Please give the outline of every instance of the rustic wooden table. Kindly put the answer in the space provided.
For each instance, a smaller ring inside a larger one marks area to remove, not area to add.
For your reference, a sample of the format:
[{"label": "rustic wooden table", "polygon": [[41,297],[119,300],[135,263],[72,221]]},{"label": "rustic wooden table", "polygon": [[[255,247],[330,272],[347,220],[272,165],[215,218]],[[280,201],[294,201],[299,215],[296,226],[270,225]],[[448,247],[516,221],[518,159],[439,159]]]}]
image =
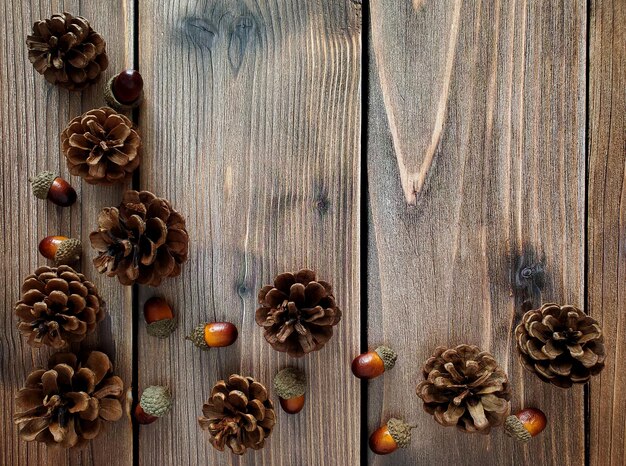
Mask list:
[{"label": "rustic wooden table", "polygon": [[[428,0],[243,1],[139,0],[78,1],[2,0],[4,25],[0,34],[1,168],[3,314],[0,332],[0,404],[5,414],[0,427],[1,465],[348,465],[622,465],[626,464],[626,342],[626,187],[626,3],[622,0],[496,0],[492,1]],[[117,205],[124,190],[133,186],[164,196],[186,217],[191,239],[190,258],[181,275],[158,288],[128,287],[95,272],[87,245],[81,270],[96,283],[107,301],[110,315],[83,346],[103,349],[114,358],[117,373],[137,391],[154,384],[170,385],[177,401],[172,412],[154,424],[136,430],[128,419],[112,425],[83,451],[62,452],[20,441],[12,421],[15,394],[33,367],[44,364],[49,351],[29,349],[17,332],[13,310],[24,277],[46,261],[36,253],[39,239],[49,234],[66,234],[87,241],[101,207]],[[68,175],[58,136],[71,117],[103,104],[102,82],[80,94],[49,87],[27,61],[25,39],[34,21],[64,10],[84,15],[107,40],[110,63],[105,79],[124,68],[139,68],[146,83],[145,102],[134,116],[144,140],[144,158],[137,177],[124,186],[94,187]],[[439,426],[423,410],[415,392],[422,363],[438,344],[472,343],[491,350],[508,371],[514,390],[512,406],[534,405],[546,411],[550,427],[527,446],[517,445],[497,429],[491,436],[467,435]],[[517,360],[512,332],[522,313],[514,284],[522,268],[535,265],[545,268],[545,285],[534,289],[533,302],[553,300],[581,305],[604,325],[608,354],[606,369],[587,386],[563,390],[544,384],[523,370]],[[214,450],[195,421],[214,382],[237,371],[269,383],[277,370],[289,362],[305,369],[311,381],[305,410],[296,417],[279,413],[278,425],[265,449],[240,458]],[[334,284],[344,315],[331,342],[321,351],[295,361],[270,349],[254,320],[257,290],[276,274],[308,265]],[[392,415],[417,423],[411,447],[387,457],[375,457],[365,448],[368,433]],[[33,198],[27,178],[42,170],[56,170],[78,187],[79,202],[68,210]],[[349,373],[353,356],[384,342],[401,353],[396,369],[369,383],[361,383]],[[180,329],[167,341],[148,337],[140,311],[145,300],[156,294],[169,299],[180,316]],[[241,329],[234,347],[201,353],[182,337],[204,320],[229,320]]]}]

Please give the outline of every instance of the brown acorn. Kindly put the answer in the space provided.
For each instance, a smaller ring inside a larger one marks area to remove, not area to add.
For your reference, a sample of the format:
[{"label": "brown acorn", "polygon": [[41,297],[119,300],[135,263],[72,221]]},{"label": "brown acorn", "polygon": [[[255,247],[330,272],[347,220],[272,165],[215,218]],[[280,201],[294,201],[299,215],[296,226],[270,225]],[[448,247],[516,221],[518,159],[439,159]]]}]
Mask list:
[{"label": "brown acorn", "polygon": [[294,367],[288,367],[278,372],[274,378],[274,387],[279,397],[280,404],[283,410],[289,414],[295,414],[301,411],[304,407],[306,386],[306,376],[304,372]]},{"label": "brown acorn", "polygon": [[139,424],[149,424],[154,422],[160,417],[164,416],[171,409],[172,403],[172,397],[168,388],[161,386],[150,386],[145,389],[142,394],[139,402],[135,408],[135,418]]},{"label": "brown acorn", "polygon": [[62,207],[67,207],[73,205],[77,199],[77,194],[73,187],[64,179],[49,171],[45,171],[29,179],[33,189],[33,193],[37,198],[50,200],[53,203]]},{"label": "brown acorn", "polygon": [[540,410],[536,408],[525,408],[514,415],[508,416],[505,423],[505,430],[506,434],[521,442],[525,443],[540,433],[545,429],[547,423],[547,419],[544,413]]},{"label": "brown acorn", "polygon": [[144,305],[144,316],[147,324],[147,331],[149,335],[161,338],[166,338],[174,331],[177,326],[177,321],[170,306],[163,298],[157,297],[152,297],[147,300]]},{"label": "brown acorn", "polygon": [[238,331],[236,326],[229,322],[212,322],[198,325],[186,339],[192,341],[194,345],[204,350],[208,350],[210,348],[230,346],[235,342],[238,336]]},{"label": "brown acorn", "polygon": [[369,351],[358,356],[353,361],[351,367],[353,374],[360,379],[372,379],[381,375],[394,367],[397,357],[397,353],[392,349],[386,346],[379,346],[373,351]]},{"label": "brown acorn", "polygon": [[384,455],[392,453],[398,448],[405,448],[409,445],[411,438],[411,431],[415,426],[408,425],[403,421],[392,417],[387,423],[373,432],[369,439],[369,446],[372,452],[379,455]]},{"label": "brown acorn", "polygon": [[40,241],[38,248],[40,253],[46,258],[54,261],[58,264],[63,265],[71,264],[79,261],[82,253],[82,246],[79,240],[62,236],[48,236]]},{"label": "brown acorn", "polygon": [[128,111],[139,106],[143,99],[143,79],[139,72],[135,70],[130,69],[123,71],[109,80],[104,90],[104,96],[107,103],[113,108],[119,111]]}]

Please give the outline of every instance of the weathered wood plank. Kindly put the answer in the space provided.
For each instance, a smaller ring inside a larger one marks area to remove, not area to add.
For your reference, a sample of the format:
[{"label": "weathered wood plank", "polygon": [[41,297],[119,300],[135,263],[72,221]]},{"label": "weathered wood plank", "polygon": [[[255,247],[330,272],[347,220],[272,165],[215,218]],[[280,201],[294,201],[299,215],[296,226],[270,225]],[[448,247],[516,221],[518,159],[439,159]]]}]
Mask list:
[{"label": "weathered wood plank", "polygon": [[590,460],[592,465],[622,465],[626,463],[626,375],[623,370],[626,353],[626,298],[624,294],[626,259],[624,248],[626,238],[624,197],[626,193],[624,185],[626,153],[626,3],[594,0],[590,8],[589,87],[589,122],[588,145],[589,150],[588,243],[588,310],[604,326],[607,363],[601,375],[592,381],[590,388]]},{"label": "weathered wood plank", "polygon": [[[530,295],[535,304],[550,300],[583,304],[585,197],[585,84],[586,2],[552,2],[503,0],[495,2],[376,0],[371,1],[370,92],[367,147],[370,209],[372,221],[368,273],[370,293],[368,331],[370,347],[385,343],[397,348],[401,356],[395,369],[369,384],[369,432],[393,415],[418,424],[411,447],[388,457],[370,458],[373,464],[584,464],[583,388],[565,391],[546,385],[524,371],[517,360],[513,331],[521,315],[522,296],[513,287],[523,267],[540,264],[545,270],[545,286]],[[438,425],[423,409],[414,389],[421,377],[420,367],[436,346],[472,343],[492,352],[508,371],[514,392],[512,408],[533,405],[545,410],[551,422],[547,431],[524,448],[515,444],[498,428],[490,436],[468,435]]]},{"label": "weathered wood plank", "polygon": [[[107,303],[110,315],[100,325],[96,334],[83,342],[82,348],[102,349],[112,357],[116,371],[130,387],[132,375],[131,331],[132,316],[129,290],[122,287],[115,281],[99,275],[92,266],[88,238],[90,230],[96,227],[97,213],[102,206],[118,204],[123,187],[106,188],[89,186],[78,178],[69,176],[59,142],[60,133],[70,119],[86,110],[103,105],[102,86],[115,71],[132,65],[133,36],[132,23],[132,1],[120,0],[113,2],[47,2],[32,0],[28,1],[1,2],[6,25],[0,34],[0,117],[2,154],[0,198],[5,226],[1,242],[3,259],[0,263],[3,278],[3,299],[4,309],[0,329],[0,371],[2,375],[0,399],[4,420],[0,425],[0,463],[4,465],[52,464],[57,465],[96,464],[132,464],[132,430],[127,419],[108,425],[104,433],[83,450],[68,452],[50,449],[21,441],[11,420],[14,410],[14,397],[31,369],[45,365],[50,350],[31,350],[19,334],[13,314],[14,303],[19,299],[22,280],[37,267],[48,262],[36,252],[39,240],[48,234],[62,234],[80,238],[86,246],[82,264],[82,272],[95,283]],[[82,93],[72,93],[52,87],[33,68],[28,59],[25,41],[34,21],[64,10],[85,16],[105,38],[111,66],[97,85]],[[74,185],[79,195],[78,203],[70,208],[62,209],[33,197],[27,178],[43,170],[56,170]]]},{"label": "weathered wood plank", "polygon": [[[150,338],[141,324],[139,334],[139,390],[151,384],[168,384],[177,398],[172,413],[139,431],[139,464],[194,464],[316,465],[359,464],[359,383],[349,373],[350,358],[359,346],[359,293],[360,17],[357,2],[295,2],[207,1],[170,0],[165,2],[140,2],[140,65],[146,84],[146,101],[139,120],[146,142],[146,155],[141,172],[141,187],[171,200],[175,208],[185,215],[191,239],[190,258],[179,278],[167,280],[159,289],[141,289],[139,305],[155,293],[169,300],[180,317],[180,328],[165,342]],[[251,375],[270,386],[275,372],[289,363],[305,368],[311,380],[306,407],[300,415],[288,417],[279,409],[278,424],[263,452],[248,452],[242,459],[213,449],[196,421],[215,381],[234,373]],[[270,349],[254,319],[258,289],[283,271],[293,271],[307,265],[334,284],[344,316],[327,347],[298,361]],[[183,339],[197,323],[206,321],[230,320],[240,329],[239,339],[233,347],[203,352]]]}]

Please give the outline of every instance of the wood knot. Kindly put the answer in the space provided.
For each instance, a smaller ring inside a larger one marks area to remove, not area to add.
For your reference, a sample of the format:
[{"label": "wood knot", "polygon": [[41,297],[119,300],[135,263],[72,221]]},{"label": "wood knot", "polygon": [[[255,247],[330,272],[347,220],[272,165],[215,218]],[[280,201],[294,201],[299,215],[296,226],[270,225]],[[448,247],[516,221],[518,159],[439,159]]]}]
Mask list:
[{"label": "wood knot", "polygon": [[183,29],[190,42],[199,47],[210,49],[212,48],[215,38],[217,35],[217,28],[215,25],[203,18],[195,17],[190,17],[183,20]]}]

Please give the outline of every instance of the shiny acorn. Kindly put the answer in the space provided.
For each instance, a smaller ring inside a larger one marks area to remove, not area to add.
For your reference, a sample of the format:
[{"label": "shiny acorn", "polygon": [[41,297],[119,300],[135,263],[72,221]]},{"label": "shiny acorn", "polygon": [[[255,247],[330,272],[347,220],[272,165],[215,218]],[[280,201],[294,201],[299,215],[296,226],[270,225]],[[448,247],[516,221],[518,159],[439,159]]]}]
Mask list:
[{"label": "shiny acorn", "polygon": [[64,207],[68,207],[74,204],[78,198],[75,190],[67,181],[50,171],[45,171],[29,179],[35,196],[40,199],[47,199],[59,206]]},{"label": "shiny acorn", "polygon": [[384,455],[389,454],[400,448],[406,448],[409,444],[411,440],[411,430],[416,426],[412,426],[399,419],[392,418],[385,424],[372,433],[369,439],[369,446],[371,451],[378,455]]},{"label": "shiny acorn", "polygon": [[379,346],[373,351],[369,351],[358,356],[353,361],[351,367],[353,374],[360,379],[372,379],[381,375],[394,367],[397,357],[397,353],[392,349],[386,346]]},{"label": "shiny acorn", "polygon": [[177,328],[177,320],[175,317],[171,307],[163,298],[157,297],[152,297],[147,300],[144,305],[144,317],[147,324],[147,331],[149,335],[161,338],[166,338]]},{"label": "shiny acorn", "polygon": [[123,71],[109,80],[104,90],[104,97],[109,106],[119,111],[128,111],[139,106],[143,99],[143,80],[141,74],[135,70],[129,69]]},{"label": "shiny acorn", "polygon": [[79,261],[82,253],[82,246],[79,240],[62,236],[47,236],[40,241],[38,248],[40,253],[46,258],[52,260],[59,265],[66,264],[71,264]]},{"label": "shiny acorn", "polygon": [[306,387],[306,375],[302,370],[292,367],[288,367],[278,372],[274,378],[274,388],[279,397],[280,406],[287,414],[295,414],[301,411],[304,407]]},{"label": "shiny acorn", "polygon": [[505,433],[519,441],[524,443],[528,442],[531,438],[536,436],[544,430],[547,423],[547,419],[545,415],[541,410],[534,408],[524,408],[516,414],[508,417],[505,422]]},{"label": "shiny acorn", "polygon": [[229,322],[213,322],[198,325],[186,339],[192,341],[194,345],[202,349],[207,350],[211,348],[231,346],[236,340],[238,336],[238,331],[236,326]]},{"label": "shiny acorn", "polygon": [[171,409],[172,401],[171,393],[167,387],[159,386],[150,386],[145,389],[142,394],[139,402],[135,408],[134,413],[136,421],[140,424],[150,424],[154,422],[160,417],[164,416]]}]

